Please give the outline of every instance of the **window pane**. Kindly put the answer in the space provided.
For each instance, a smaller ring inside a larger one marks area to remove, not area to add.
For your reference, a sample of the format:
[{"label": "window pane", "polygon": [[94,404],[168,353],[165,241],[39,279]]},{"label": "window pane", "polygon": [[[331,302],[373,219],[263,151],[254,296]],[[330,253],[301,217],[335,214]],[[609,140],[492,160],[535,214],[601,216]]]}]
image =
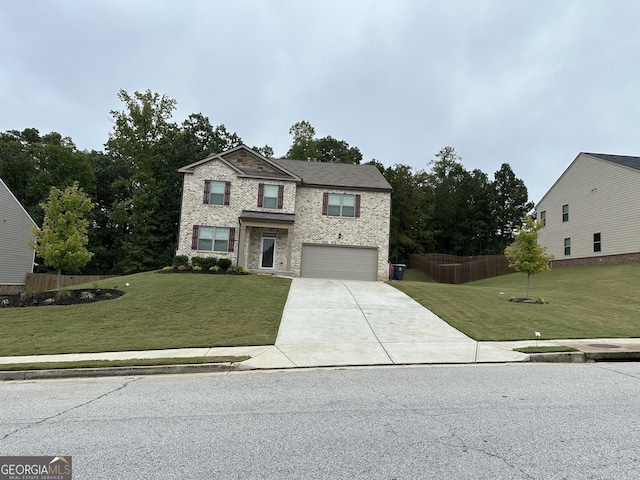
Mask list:
[{"label": "window pane", "polygon": [[345,206],[343,206],[342,211],[342,216],[350,217],[354,217],[355,213],[355,207]]},{"label": "window pane", "polygon": [[213,240],[213,227],[206,227],[200,226],[198,233],[198,250],[212,250]]},{"label": "window pane", "polygon": [[228,240],[215,240],[214,247],[214,251],[221,251],[225,252],[228,251]]},{"label": "window pane", "polygon": [[210,204],[217,205],[223,205],[224,203],[225,186],[225,182],[213,181],[211,183]]},{"label": "window pane", "polygon": [[354,207],[355,207],[355,196],[353,195],[343,195],[342,198],[342,202],[343,206]]},{"label": "window pane", "polygon": [[278,194],[278,186],[276,185],[265,185],[264,188],[264,197],[273,197],[277,198]]},{"label": "window pane", "polygon": [[218,240],[228,240],[229,236],[229,228],[217,227],[215,233],[215,239]]},{"label": "window pane", "polygon": [[594,236],[594,242],[600,242],[601,240],[601,234],[599,233],[595,233]]},{"label": "window pane", "polygon": [[330,205],[329,204],[327,212],[329,216],[340,216],[340,206]]}]

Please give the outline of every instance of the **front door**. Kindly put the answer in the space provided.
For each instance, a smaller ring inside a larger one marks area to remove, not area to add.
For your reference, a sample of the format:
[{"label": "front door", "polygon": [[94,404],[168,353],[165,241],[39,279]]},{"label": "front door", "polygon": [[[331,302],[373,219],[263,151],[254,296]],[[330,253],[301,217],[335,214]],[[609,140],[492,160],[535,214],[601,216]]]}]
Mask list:
[{"label": "front door", "polygon": [[276,242],[275,234],[272,236],[263,235],[262,239],[261,254],[261,268],[268,269],[273,269],[274,267],[275,252]]}]

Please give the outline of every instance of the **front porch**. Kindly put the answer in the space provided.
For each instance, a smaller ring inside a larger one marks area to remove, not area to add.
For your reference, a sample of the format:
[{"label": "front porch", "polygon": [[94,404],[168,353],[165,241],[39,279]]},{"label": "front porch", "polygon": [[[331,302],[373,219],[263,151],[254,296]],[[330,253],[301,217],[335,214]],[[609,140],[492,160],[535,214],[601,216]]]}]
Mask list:
[{"label": "front porch", "polygon": [[247,268],[256,273],[293,276],[292,263],[292,246],[295,215],[293,214],[260,212],[244,210],[239,218],[240,224],[238,243],[239,247],[238,254],[238,264]]}]

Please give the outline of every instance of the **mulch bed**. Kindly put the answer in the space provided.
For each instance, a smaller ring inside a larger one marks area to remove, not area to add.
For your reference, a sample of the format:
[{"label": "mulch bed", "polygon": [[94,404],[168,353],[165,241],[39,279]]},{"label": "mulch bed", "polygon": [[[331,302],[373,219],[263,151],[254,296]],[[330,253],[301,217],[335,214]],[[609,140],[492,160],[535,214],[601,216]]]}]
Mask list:
[{"label": "mulch bed", "polygon": [[125,294],[123,290],[100,288],[102,289],[84,289],[64,290],[64,294],[59,291],[52,291],[33,293],[26,293],[14,295],[0,295],[0,308],[30,307],[37,306],[68,305],[83,304],[115,299]]}]

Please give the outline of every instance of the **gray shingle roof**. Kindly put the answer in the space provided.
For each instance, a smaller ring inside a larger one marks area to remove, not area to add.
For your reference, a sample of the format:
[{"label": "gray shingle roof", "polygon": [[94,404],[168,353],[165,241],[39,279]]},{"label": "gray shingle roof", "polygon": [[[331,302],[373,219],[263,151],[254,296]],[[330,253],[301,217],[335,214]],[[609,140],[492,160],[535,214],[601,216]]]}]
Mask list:
[{"label": "gray shingle roof", "polygon": [[584,152],[585,154],[601,159],[635,169],[640,170],[640,157],[605,154],[594,153],[590,153]]},{"label": "gray shingle roof", "polygon": [[272,159],[273,162],[302,179],[302,184],[306,186],[336,187],[369,190],[377,190],[389,191],[393,189],[375,165],[360,165],[280,159]]}]

